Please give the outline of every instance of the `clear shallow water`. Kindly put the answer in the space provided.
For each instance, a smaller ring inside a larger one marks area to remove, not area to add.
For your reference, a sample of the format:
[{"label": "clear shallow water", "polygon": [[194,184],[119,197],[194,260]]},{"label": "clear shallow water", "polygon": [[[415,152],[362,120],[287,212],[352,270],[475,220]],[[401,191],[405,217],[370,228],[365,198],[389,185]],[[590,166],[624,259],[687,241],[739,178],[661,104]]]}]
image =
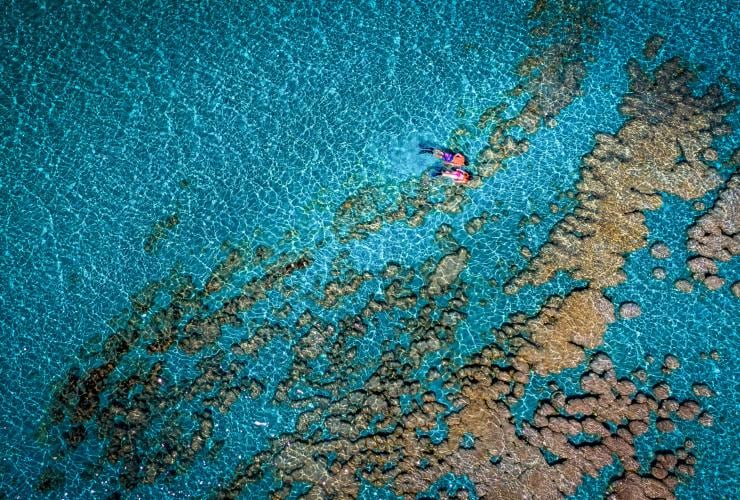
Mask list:
[{"label": "clear shallow water", "polygon": [[[54,444],[38,438],[53,386],[80,360],[80,352],[93,351],[112,331],[108,321],[128,305],[128,297],[178,264],[202,286],[223,254],[224,241],[300,252],[325,239],[307,273],[291,278],[299,292],[292,301],[295,316],[307,307],[326,320],[352,313],[376,290],[375,282],[335,310],[324,310],[311,300],[339,252],[348,249],[351,268],[376,272],[390,260],[416,268],[445,254],[434,244],[434,232],[443,221],[451,225],[455,238],[475,255],[462,275],[472,297],[489,299],[489,305],[469,308],[469,322],[450,349],[468,355],[492,340],[489,333],[515,311],[535,312],[550,293],[571,291],[575,284],[567,278],[512,296],[492,295],[487,280],[505,281],[511,264],[522,267],[518,222],[536,211],[544,222],[525,228],[527,245],[536,250],[560,216],[548,211],[559,193],[575,187],[581,157],[593,147],[595,132],[615,132],[624,122],[616,108],[627,86],[626,60],[640,56],[646,38],[657,32],[667,38],[660,57],[677,54],[702,67],[700,87],[725,74],[737,83],[737,14],[726,4],[631,2],[624,7],[609,6],[599,16],[602,25],[583,87],[584,95],[560,113],[557,127],[535,133],[528,151],[471,193],[472,201],[461,214],[434,214],[418,229],[396,223],[361,241],[341,245],[330,228],[336,210],[348,196],[369,185],[388,193],[402,181],[422,176],[428,164],[415,153],[418,142],[444,143],[457,126],[473,127],[484,109],[512,98],[505,93],[519,81],[514,68],[528,48],[527,3],[438,2],[419,7],[396,3],[229,5],[102,4],[17,2],[4,6],[0,104],[3,108],[0,179],[2,226],[0,324],[7,351],[0,364],[3,434],[10,436],[0,467],[2,491],[11,497],[34,495],[37,478],[49,462]],[[709,402],[716,424],[708,429],[693,424],[681,429],[697,441],[697,475],[677,492],[687,498],[719,496],[735,489],[737,383],[732,369],[737,349],[737,300],[730,291],[679,293],[672,288],[673,279],[686,275],[685,229],[694,216],[690,204],[670,201],[648,217],[649,241],[666,241],[673,251],[664,283],[651,279],[648,249],[633,253],[627,261],[627,283],[608,292],[613,301],[639,300],[644,315],[630,323],[617,322],[608,329],[603,347],[624,370],[632,370],[648,351],[658,359],[670,351],[684,362],[670,378],[676,393],[688,395],[692,381],[706,381],[719,395]],[[237,461],[267,446],[268,439],[293,428],[295,412],[272,406],[267,398],[240,400],[225,416],[217,415],[217,437],[226,442],[213,461],[197,460],[184,475],[139,489],[141,495],[172,493],[205,494],[230,477]],[[62,462],[68,477],[63,489],[74,497],[116,490],[114,468],[105,468],[97,480],[80,479],[89,458],[100,455],[94,438]],[[273,387],[289,370],[290,347],[277,341],[267,345],[249,371]],[[176,213],[179,221],[148,253],[143,245],[156,223]],[[198,359],[176,352],[168,354],[174,377],[186,378]],[[462,223],[486,210],[501,219],[471,237]],[[246,314],[253,322],[268,321],[272,312],[268,301]],[[731,284],[740,274],[736,258],[721,269]],[[484,133],[466,143],[472,157],[484,145]],[[225,348],[245,333],[236,328],[218,341]],[[720,351],[721,361],[701,361],[699,352]],[[737,143],[737,133],[723,140],[725,156]],[[291,228],[299,237],[281,242]]]}]

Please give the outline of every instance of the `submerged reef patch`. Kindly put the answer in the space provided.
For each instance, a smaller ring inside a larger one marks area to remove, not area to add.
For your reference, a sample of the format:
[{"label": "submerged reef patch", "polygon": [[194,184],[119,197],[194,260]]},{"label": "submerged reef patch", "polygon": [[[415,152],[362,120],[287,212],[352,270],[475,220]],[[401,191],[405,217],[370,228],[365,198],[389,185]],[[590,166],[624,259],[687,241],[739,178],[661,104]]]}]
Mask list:
[{"label": "submerged reef patch", "polygon": [[[238,295],[230,297],[214,310],[208,305],[212,294],[248,264],[255,266],[262,263],[263,252],[258,249],[249,258],[243,249],[234,249],[214,270],[203,289],[196,288],[191,277],[175,271],[165,280],[151,284],[131,299],[131,308],[110,324],[116,330],[104,343],[99,351],[87,354],[89,368],[73,368],[54,391],[44,433],[60,435],[69,451],[56,450],[55,456],[64,456],[92,438],[105,443],[98,463],[91,465],[90,474],[107,463],[118,468],[118,481],[122,488],[130,489],[188,469],[198,455],[203,454],[213,434],[213,410],[225,413],[242,394],[255,399],[262,393],[262,384],[246,374],[247,363],[238,357],[227,363],[223,350],[207,355],[196,363],[194,377],[175,381],[168,370],[168,361],[162,356],[177,347],[186,354],[194,355],[216,344],[226,326],[242,325],[239,315],[246,312],[270,290],[277,288],[287,277],[309,265],[311,258],[280,255],[265,267],[263,273],[245,284]],[[189,413],[181,409],[183,402],[200,402]]]},{"label": "submerged reef patch", "polygon": [[179,214],[175,212],[155,223],[143,244],[144,251],[148,254],[153,254],[161,244],[177,226],[180,222]]},{"label": "submerged reef patch", "polygon": [[596,290],[591,288],[576,291],[563,298],[553,296],[536,315],[530,318],[519,315],[514,316],[511,321],[502,327],[501,333],[513,339],[509,343],[518,347],[518,359],[526,364],[541,375],[560,372],[565,369],[577,366],[583,359],[585,349],[593,349],[600,345],[607,326],[615,320],[613,304]]},{"label": "submerged reef patch", "polygon": [[[725,284],[725,279],[719,276],[717,263],[730,261],[733,257],[740,255],[740,175],[736,172],[728,180],[721,190],[715,203],[706,214],[700,217],[688,231],[688,250],[698,255],[688,259],[687,266],[695,280],[701,281],[709,290],[717,290]],[[735,169],[740,153],[736,152],[733,158]]]},{"label": "submerged reef patch", "polygon": [[719,185],[722,181],[715,169],[701,160],[700,153],[710,147],[714,137],[724,133],[726,116],[733,110],[733,103],[724,100],[719,86],[711,86],[704,95],[694,96],[687,85],[696,78],[681,60],[674,58],[660,65],[650,76],[634,61],[629,63],[630,91],[624,98],[620,109],[629,119],[615,135],[599,134],[593,151],[584,157],[577,197],[578,207],[553,228],[549,240],[521,273],[511,281],[509,292],[514,293],[526,284],[539,285],[549,280],[560,270],[568,272],[599,290],[620,284],[625,280],[623,256],[645,246],[647,233],[643,211],[659,209],[661,205],[660,193],[669,193],[688,200],[702,196]]},{"label": "submerged reef patch", "polygon": [[[649,75],[634,61],[629,62],[630,91],[624,98],[620,109],[629,119],[615,135],[599,134],[593,151],[584,157],[576,196],[578,206],[553,227],[548,240],[520,273],[505,286],[506,293],[513,294],[526,285],[541,285],[553,278],[556,272],[564,271],[587,283],[587,292],[577,291],[565,298],[563,303],[570,304],[585,292],[591,297],[576,307],[561,307],[546,323],[550,331],[537,337],[541,322],[538,315],[517,326],[520,331],[531,332],[531,345],[524,352],[533,353],[541,349],[545,356],[531,357],[537,370],[544,374],[552,367],[555,371],[578,364],[583,356],[580,347],[592,348],[600,344],[600,339],[613,317],[602,312],[614,309],[603,290],[625,282],[624,256],[647,245],[647,232],[644,211],[659,209],[662,203],[660,193],[670,193],[685,199],[695,199],[717,187],[722,181],[716,170],[702,161],[699,154],[711,146],[713,138],[725,133],[725,119],[734,107],[733,103],[724,99],[719,86],[711,86],[704,95],[694,96],[687,84],[696,78],[679,59],[674,58],[660,65]],[[653,255],[660,257],[669,255],[666,247],[653,246]],[[556,341],[562,346],[555,356],[550,350]],[[570,351],[573,357],[559,357]],[[550,366],[541,365],[545,359]],[[584,324],[583,318],[592,318]]]}]

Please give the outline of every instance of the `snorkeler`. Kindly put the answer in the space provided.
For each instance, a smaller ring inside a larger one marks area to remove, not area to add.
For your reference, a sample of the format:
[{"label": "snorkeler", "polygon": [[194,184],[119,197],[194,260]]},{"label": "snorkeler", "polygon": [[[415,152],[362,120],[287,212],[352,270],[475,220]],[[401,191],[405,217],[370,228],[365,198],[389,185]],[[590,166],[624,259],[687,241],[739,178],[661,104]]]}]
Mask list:
[{"label": "snorkeler", "polygon": [[448,178],[458,184],[465,184],[471,180],[472,176],[468,171],[461,169],[463,168],[454,167],[451,169],[447,169],[443,167],[440,167],[431,173],[431,177],[436,177],[440,176]]},{"label": "snorkeler", "polygon": [[456,167],[464,167],[467,163],[467,158],[461,153],[453,153],[453,152],[431,147],[420,146],[419,154],[432,154],[436,158],[441,159],[445,165]]}]

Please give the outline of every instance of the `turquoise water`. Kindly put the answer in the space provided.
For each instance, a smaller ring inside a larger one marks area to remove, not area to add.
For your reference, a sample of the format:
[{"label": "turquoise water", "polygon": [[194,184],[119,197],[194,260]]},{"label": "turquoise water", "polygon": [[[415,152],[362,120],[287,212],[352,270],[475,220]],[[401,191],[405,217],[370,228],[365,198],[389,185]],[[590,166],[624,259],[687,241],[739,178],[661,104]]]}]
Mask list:
[{"label": "turquoise water", "polygon": [[[519,253],[523,241],[534,251],[546,241],[550,229],[574,203],[558,194],[575,188],[582,156],[593,148],[595,132],[615,133],[624,122],[617,107],[628,86],[625,65],[656,32],[666,39],[657,61],[679,54],[700,71],[697,91],[724,75],[738,83],[738,15],[731,3],[631,1],[619,6],[608,3],[598,12],[582,95],[557,115],[557,126],[531,134],[529,150],[469,194],[471,202],[459,213],[431,213],[424,225],[389,224],[365,239],[343,243],[333,230],[334,215],[348,196],[372,188],[381,203],[413,188],[431,166],[430,159],[417,154],[418,143],[446,144],[456,127],[473,131],[460,143],[472,159],[483,148],[487,134],[474,128],[484,110],[501,102],[515,103],[509,92],[521,79],[514,70],[531,46],[528,2],[264,2],[218,4],[145,2],[11,2],[2,8],[3,54],[0,59],[0,103],[3,113],[0,153],[1,239],[0,326],[6,349],[0,365],[0,428],[7,441],[0,462],[0,497],[40,496],[38,479],[51,464],[66,477],[56,493],[88,498],[125,490],[117,481],[120,464],[95,466],[104,445],[90,422],[84,444],[59,457],[60,433],[45,432],[52,395],[72,367],[95,367],[102,344],[116,330],[110,320],[130,307],[128,297],[177,268],[201,288],[230,247],[272,247],[274,254],[311,252],[312,264],[285,281],[295,289],[285,324],[292,324],[306,308],[327,324],[360,312],[367,299],[381,293],[388,280],[372,279],[333,309],[318,303],[336,257],[346,251],[346,268],[378,274],[390,260],[415,270],[418,289],[423,263],[448,253],[433,237],[442,223],[451,225],[453,238],[473,255],[461,276],[469,295],[468,320],[442,348],[458,364],[493,341],[491,333],[517,311],[534,314],[550,294],[566,294],[580,284],[564,274],[542,287],[504,296],[500,286],[527,262]],[[709,429],[688,421],[676,431],[696,441],[696,475],[677,487],[679,498],[730,498],[737,492],[737,391],[738,301],[727,286],[714,293],[697,284],[689,295],[674,290],[673,281],[687,276],[685,235],[696,214],[691,203],[666,196],[662,210],[647,215],[648,242],[665,241],[674,253],[663,263],[669,278],[658,282],[649,275],[655,263],[646,247],[626,257],[627,282],[606,292],[616,305],[628,299],[642,304],[640,318],[612,323],[601,347],[625,374],[643,363],[644,356],[677,355],[683,366],[668,377],[676,395],[690,398],[692,382],[703,381],[718,394],[706,403],[716,422]],[[214,412],[215,429],[207,450],[179,474],[132,489],[139,496],[207,495],[229,481],[238,463],[269,447],[271,439],[294,430],[299,410],[272,403],[272,395],[293,364],[290,335],[268,342],[243,372],[264,384],[262,397],[240,399],[224,414]],[[119,377],[162,358],[167,361],[167,381],[192,379],[198,362],[244,337],[259,325],[276,323],[274,309],[286,302],[275,291],[242,315],[245,325],[226,328],[214,346],[191,356],[174,347],[161,357],[134,350],[124,359]],[[419,314],[418,308],[381,315],[360,343],[357,364],[374,365],[384,338],[403,346],[408,339],[393,337],[405,318]],[[212,299],[216,305],[265,269],[257,264],[240,272]],[[484,212],[499,217],[476,234],[467,234],[463,224]],[[582,498],[603,495],[609,479],[586,481],[577,494]],[[473,493],[474,485],[465,477],[444,476],[429,492],[436,492],[447,482]],[[261,496],[273,487],[268,476],[242,490],[244,497]],[[740,265],[736,257],[720,267],[729,284],[740,279]],[[178,403],[177,411],[186,421],[203,408],[199,400]],[[724,160],[738,144],[736,131],[717,143]],[[157,224],[175,213],[178,223],[161,230],[150,247],[145,244]],[[392,484],[382,491],[363,484],[362,496],[386,498],[393,490]],[[555,376],[576,384],[585,366]],[[522,404],[537,404],[536,379],[528,388]],[[519,228],[520,219],[537,212],[543,222]],[[699,356],[715,350],[721,354],[719,361]],[[659,437],[649,450],[670,446]],[[718,194],[716,189],[703,200],[709,207]],[[562,206],[559,214],[550,213],[551,202]],[[725,179],[738,167],[721,170]]]}]

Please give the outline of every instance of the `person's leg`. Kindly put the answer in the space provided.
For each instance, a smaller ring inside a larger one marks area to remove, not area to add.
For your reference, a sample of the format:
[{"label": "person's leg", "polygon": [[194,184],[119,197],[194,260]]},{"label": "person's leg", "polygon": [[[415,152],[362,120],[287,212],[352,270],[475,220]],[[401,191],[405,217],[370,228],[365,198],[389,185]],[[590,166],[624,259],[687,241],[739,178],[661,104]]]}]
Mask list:
[{"label": "person's leg", "polygon": [[430,172],[431,177],[437,177],[441,175],[445,170],[443,167],[439,166]]}]

